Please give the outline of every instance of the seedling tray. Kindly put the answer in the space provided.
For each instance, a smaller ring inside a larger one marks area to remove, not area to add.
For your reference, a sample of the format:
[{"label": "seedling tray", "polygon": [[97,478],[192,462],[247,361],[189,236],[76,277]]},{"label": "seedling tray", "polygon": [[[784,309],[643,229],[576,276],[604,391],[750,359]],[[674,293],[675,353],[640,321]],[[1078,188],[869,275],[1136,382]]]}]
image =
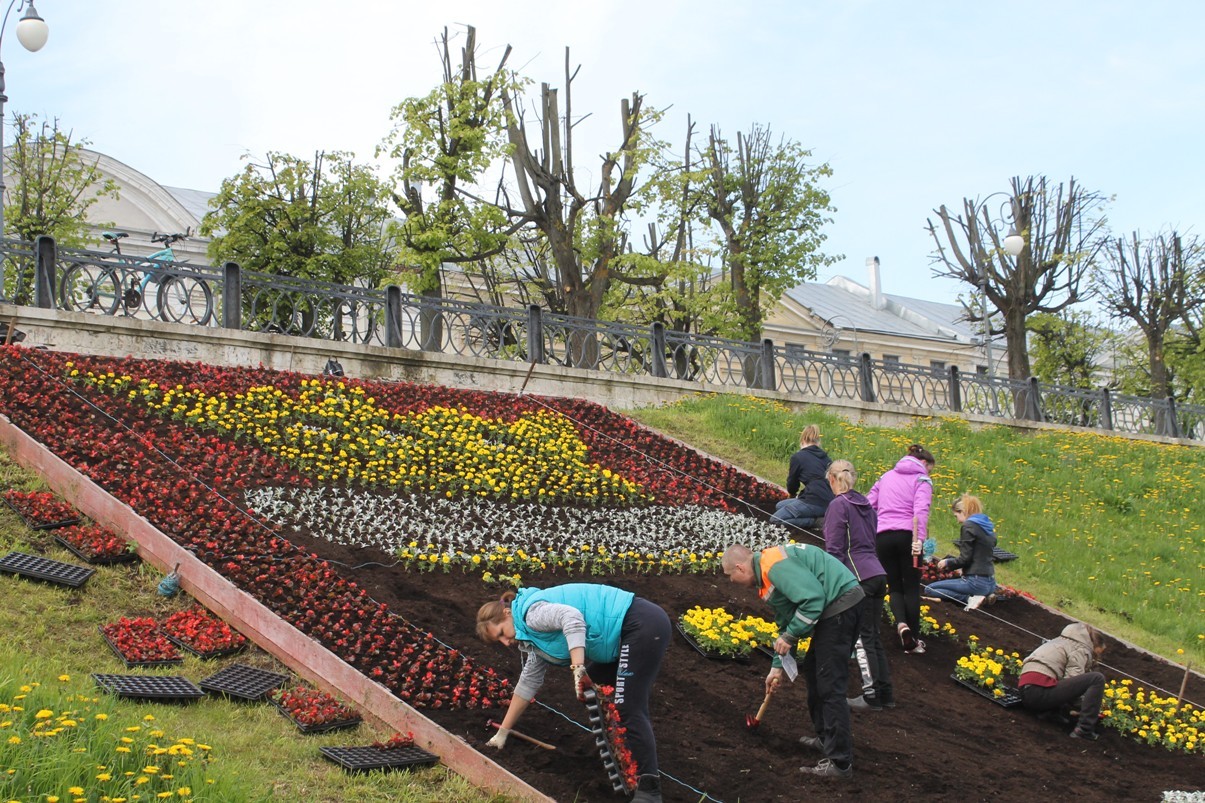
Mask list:
[{"label": "seedling tray", "polygon": [[433,765],[439,762],[439,756],[414,746],[387,749],[368,746],[370,747],[320,747],[320,752],[329,760],[339,765],[349,772],[367,772],[373,770],[390,770]]},{"label": "seedling tray", "polygon": [[52,536],[56,542],[82,560],[95,565],[105,565],[137,561],[139,556],[133,552],[125,551],[116,555],[89,555],[71,543],[59,536]]},{"label": "seedling tray", "polygon": [[151,699],[167,702],[188,702],[205,696],[205,692],[186,678],[177,676],[164,676],[92,674],[92,678],[101,689],[122,697],[138,699]]},{"label": "seedling tray", "polygon": [[197,650],[188,643],[169,634],[165,634],[166,638],[178,647],[186,651],[191,654],[203,659],[213,659],[231,656],[239,653],[246,649],[246,643],[240,645],[235,647],[213,650],[206,652]]},{"label": "seedling tray", "polygon": [[201,681],[199,685],[204,690],[211,693],[218,693],[231,697],[252,701],[263,700],[268,692],[281,686],[289,679],[287,675],[240,664],[234,664]]},{"label": "seedling tray", "polygon": [[33,522],[26,518],[21,511],[1,495],[0,500],[13,512],[17,515],[26,526],[33,530],[50,530],[72,525],[77,524],[82,520],[80,516],[76,516],[56,521],[48,522]]},{"label": "seedling tray", "polygon": [[1006,562],[1018,559],[1019,557],[1017,554],[1009,552],[998,547],[993,547],[993,562]]},{"label": "seedling tray", "polygon": [[183,658],[179,657],[170,659],[146,660],[141,661],[128,659],[120,650],[104,631],[102,627],[98,629],[102,636],[117,657],[125,664],[127,668],[151,668],[171,666],[175,666],[183,663]]},{"label": "seedling tray", "polygon": [[95,573],[94,569],[13,551],[0,560],[0,571],[75,588],[80,587]]},{"label": "seedling tray", "polygon": [[357,715],[346,719],[330,721],[318,724],[304,724],[293,717],[286,708],[274,702],[273,704],[281,714],[295,724],[302,734],[315,734],[357,727],[363,719]]},{"label": "seedling tray", "polygon": [[674,623],[678,631],[688,643],[698,652],[705,657],[713,660],[726,661],[747,662],[747,656],[741,655],[730,655],[707,649],[701,645],[689,634],[680,621]]},{"label": "seedling tray", "polygon": [[998,687],[1004,691],[1003,696],[997,696],[990,690],[959,678],[952,673],[950,678],[960,685],[976,693],[990,701],[1005,708],[1012,708],[1021,704],[1021,697],[1019,691],[1003,684]]}]

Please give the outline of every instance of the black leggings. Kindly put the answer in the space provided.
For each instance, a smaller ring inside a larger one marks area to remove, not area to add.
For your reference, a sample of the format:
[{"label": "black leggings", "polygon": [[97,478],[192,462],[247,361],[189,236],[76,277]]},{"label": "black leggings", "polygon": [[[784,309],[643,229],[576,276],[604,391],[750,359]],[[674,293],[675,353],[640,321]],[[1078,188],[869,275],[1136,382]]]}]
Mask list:
[{"label": "black leggings", "polygon": [[594,682],[615,683],[614,699],[623,725],[626,729],[626,745],[631,752],[639,774],[659,775],[655,738],[648,709],[654,683],[658,675],[664,654],[672,639],[672,628],[669,617],[660,606],[636,596],[622,622],[618,662],[605,664],[587,664],[587,670]]},{"label": "black leggings", "polygon": [[1055,686],[1045,687],[1034,685],[1027,685],[1021,688],[1022,706],[1028,710],[1040,712],[1059,709],[1082,698],[1080,703],[1078,726],[1089,729],[1095,726],[1099,717],[1105,682],[1103,674],[1096,672],[1088,672],[1058,681]]},{"label": "black leggings", "polygon": [[900,623],[908,625],[914,638],[919,638],[921,572],[914,564],[914,557],[911,550],[914,537],[910,530],[891,530],[878,533],[876,540],[876,553],[886,572],[891,609],[898,627]]}]

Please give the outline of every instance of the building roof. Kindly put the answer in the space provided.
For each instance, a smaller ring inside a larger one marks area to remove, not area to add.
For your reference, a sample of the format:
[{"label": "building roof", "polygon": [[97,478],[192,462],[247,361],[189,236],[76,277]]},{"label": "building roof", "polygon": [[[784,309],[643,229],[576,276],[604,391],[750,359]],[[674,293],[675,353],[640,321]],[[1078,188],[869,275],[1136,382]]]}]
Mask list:
[{"label": "building roof", "polygon": [[163,188],[171,195],[190,213],[200,222],[210,210],[209,201],[217,195],[217,193],[188,189],[164,186]]}]

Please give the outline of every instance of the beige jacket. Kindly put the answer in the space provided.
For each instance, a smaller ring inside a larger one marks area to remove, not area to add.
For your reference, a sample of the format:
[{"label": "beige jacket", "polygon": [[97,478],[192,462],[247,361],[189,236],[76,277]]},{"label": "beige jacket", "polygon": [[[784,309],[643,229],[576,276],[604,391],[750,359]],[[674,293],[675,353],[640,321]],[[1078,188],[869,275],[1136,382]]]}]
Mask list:
[{"label": "beige jacket", "polygon": [[1076,622],[1066,626],[1059,637],[1045,643],[1025,658],[1021,668],[1022,675],[1028,672],[1037,672],[1050,677],[1057,681],[1083,674],[1091,668],[1095,661],[1091,638],[1086,624]]}]

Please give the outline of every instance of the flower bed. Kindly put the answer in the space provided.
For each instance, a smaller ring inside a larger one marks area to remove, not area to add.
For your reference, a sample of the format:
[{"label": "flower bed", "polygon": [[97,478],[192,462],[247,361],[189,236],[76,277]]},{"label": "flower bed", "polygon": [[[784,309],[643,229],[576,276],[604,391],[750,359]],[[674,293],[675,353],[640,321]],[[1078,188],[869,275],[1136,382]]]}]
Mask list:
[{"label": "flower bed", "polygon": [[149,617],[140,617],[130,618],[122,617],[115,623],[102,625],[98,628],[106,641],[120,659],[129,667],[152,667],[174,665],[181,663],[182,659],[175,645],[170,642],[160,630],[155,620]]},{"label": "flower bed", "polygon": [[54,534],[55,541],[74,554],[87,562],[95,564],[110,564],[137,560],[138,556],[132,545],[108,529],[96,524],[66,526]]},{"label": "flower bed", "polygon": [[355,710],[341,703],[331,695],[303,684],[299,684],[290,688],[278,689],[269,694],[269,699],[281,713],[292,721],[302,733],[318,733],[355,727],[361,722],[361,718]]},{"label": "flower bed", "polygon": [[49,530],[78,523],[80,519],[79,513],[70,505],[49,492],[42,491],[34,492],[24,492],[9,488],[0,497],[22,520],[30,528],[36,530]]},{"label": "flower bed", "polygon": [[1191,704],[1180,704],[1175,697],[1161,696],[1155,691],[1136,686],[1128,679],[1112,680],[1106,685],[1102,710],[1102,721],[1104,725],[1147,744],[1162,746],[1169,750],[1205,755],[1205,711]]},{"label": "flower bed", "polygon": [[246,637],[234,630],[226,623],[200,605],[195,605],[187,609],[172,614],[163,621],[162,630],[173,643],[202,658],[215,658],[234,654],[245,648],[247,641]]}]

